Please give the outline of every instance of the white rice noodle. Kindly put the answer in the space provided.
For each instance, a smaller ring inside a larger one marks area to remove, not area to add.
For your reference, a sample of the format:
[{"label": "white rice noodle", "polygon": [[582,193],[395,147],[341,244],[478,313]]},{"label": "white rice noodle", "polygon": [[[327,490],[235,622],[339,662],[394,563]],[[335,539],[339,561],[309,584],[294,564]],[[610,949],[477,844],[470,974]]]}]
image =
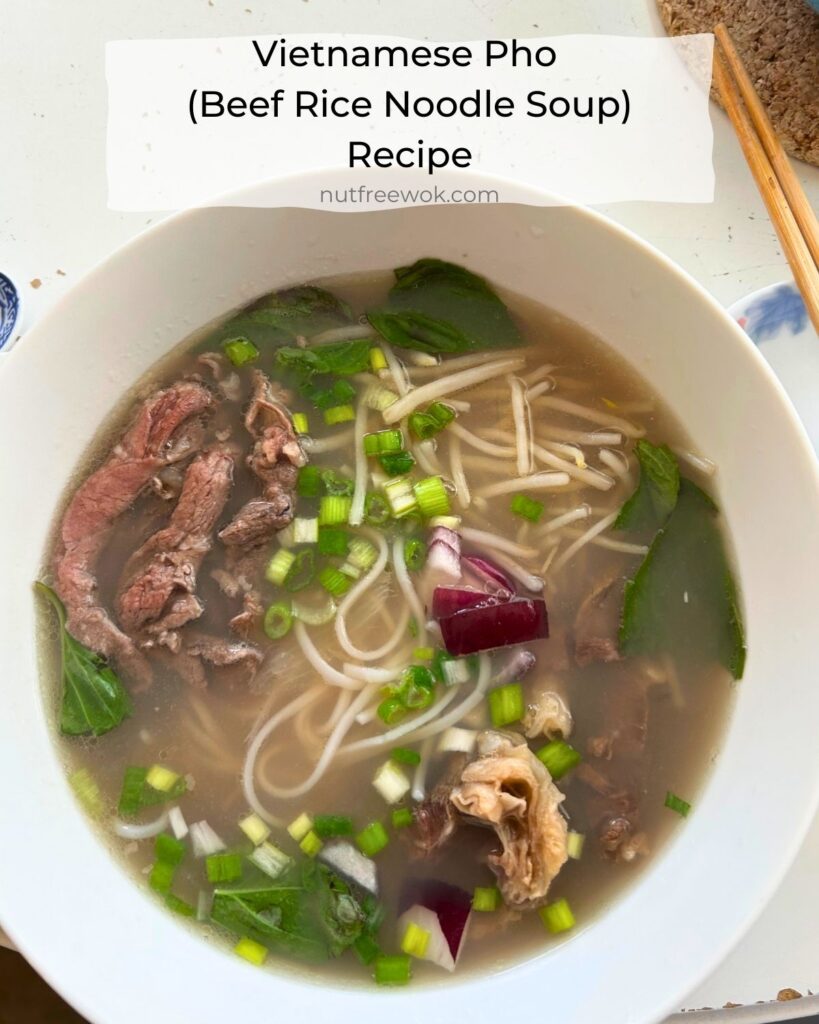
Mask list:
[{"label": "white rice noodle", "polygon": [[468,527],[462,527],[460,531],[462,539],[470,542],[478,546],[483,546],[489,548],[493,551],[500,551],[522,559],[533,558],[537,556],[538,552],[536,548],[523,546],[502,536],[490,532]]},{"label": "white rice noodle", "polygon": [[126,822],[114,818],[113,825],[113,830],[120,838],[137,841],[154,837],[164,831],[168,823],[168,814],[166,810],[156,819],[146,823],[138,823]]},{"label": "white rice noodle", "polygon": [[716,463],[709,459],[684,449],[675,447],[671,450],[681,459],[697,470],[709,476],[713,476],[717,468]]},{"label": "white rice noodle", "polygon": [[338,606],[335,622],[336,635],[339,643],[345,653],[354,660],[367,662],[379,660],[395,648],[404,636],[410,613],[409,605],[405,606],[400,616],[394,633],[377,649],[365,651],[355,646],[350,639],[347,627],[347,616],[353,606],[366,591],[370,589],[385,569],[389,555],[388,545],[382,534],[372,530],[366,530],[366,534],[379,548],[377,559],[368,572],[347,593]]},{"label": "white rice noodle", "polygon": [[615,511],[601,519],[586,531],[565,550],[553,564],[553,570],[558,571],[566,565],[580,549],[613,524],[619,512]]},{"label": "white rice noodle", "polygon": [[356,690],[361,688],[361,682],[350,678],[331,666],[321,655],[309,635],[307,628],[303,622],[296,621],[293,628],[296,640],[306,659],[324,681],[330,685],[347,689]]},{"label": "white rice noodle", "polygon": [[559,472],[547,471],[528,476],[515,478],[484,486],[475,492],[481,496],[488,498],[523,490],[530,491],[551,490],[563,487],[570,483],[570,475],[566,472]]},{"label": "white rice noodle", "polygon": [[[452,372],[468,369],[477,366],[482,366],[496,358],[495,353],[489,352],[481,352],[447,359],[445,365],[447,371]],[[408,373],[414,379],[439,376],[442,363],[434,367],[408,367]],[[523,348],[506,350],[503,355],[508,358],[525,358],[527,354],[530,354],[530,350]]]},{"label": "white rice noodle", "polygon": [[414,770],[411,787],[411,794],[412,799],[419,802],[423,800],[426,794],[426,778],[432,750],[432,739],[429,738],[422,743],[420,750],[420,761]]},{"label": "white rice noodle", "polygon": [[301,443],[310,454],[319,454],[345,448],[350,444],[353,438],[353,430],[347,430],[340,433],[334,434],[324,438],[318,439],[307,437],[301,439]]},{"label": "white rice noodle", "polygon": [[364,437],[367,431],[367,420],[368,410],[366,405],[363,401],[358,403],[354,429],[355,467],[355,480],[353,496],[349,516],[349,523],[354,526],[359,526],[363,522],[368,474],[368,458],[364,448]]},{"label": "white rice noodle", "polygon": [[392,348],[386,341],[382,340],[380,345],[386,360],[390,374],[400,395],[405,396],[410,390],[410,385],[405,368],[395,355]]},{"label": "white rice noodle", "polygon": [[576,508],[556,516],[544,523],[540,530],[540,535],[545,536],[573,522],[586,518],[591,514],[591,508],[587,505],[583,505]]},{"label": "white rice noodle", "polygon": [[380,695],[370,705],[356,715],[356,723],[360,725],[366,725],[373,721],[377,715],[377,711],[382,699]]},{"label": "white rice noodle", "polygon": [[645,430],[626,420],[613,415],[607,411],[591,408],[553,395],[544,395],[539,398],[540,405],[605,427],[612,427],[618,429],[628,437],[636,438],[644,435]]},{"label": "white rice noodle", "polygon": [[457,435],[453,435],[450,439],[449,447],[451,476],[455,489],[456,497],[461,508],[467,510],[471,501],[471,496],[467,479],[464,471],[461,447],[461,438]]},{"label": "white rice noodle", "polygon": [[405,660],[400,666],[383,668],[357,665],[348,662],[344,664],[344,672],[349,676],[367,683],[376,683],[385,684],[397,680],[406,664]]},{"label": "white rice noodle", "polygon": [[447,375],[415,389],[398,400],[384,412],[384,421],[389,424],[395,423],[413,411],[419,406],[444,397],[454,392],[477,385],[500,375],[516,372],[524,365],[524,359],[506,358]]},{"label": "white rice noodle", "polygon": [[402,593],[414,619],[417,631],[416,638],[416,645],[420,647],[426,646],[426,617],[424,607],[414,587],[405,562],[405,538],[400,535],[394,539],[392,554],[392,565],[393,575]]},{"label": "white rice noodle", "polygon": [[530,432],[531,412],[524,394],[524,385],[522,381],[513,375],[509,375],[508,379],[511,395],[511,407],[515,429],[516,445],[516,460],[518,474],[522,477],[531,474],[532,468],[531,431]]},{"label": "white rice noodle", "polygon": [[459,687],[453,687],[446,690],[440,700],[431,707],[417,716],[386,732],[347,744],[339,750],[341,755],[346,755],[366,752],[367,757],[370,753],[387,746],[394,746],[397,740],[408,735],[425,726],[433,720],[453,701],[458,692]]},{"label": "white rice noodle", "polygon": [[543,590],[544,586],[544,582],[542,578],[529,572],[508,555],[495,550],[492,554],[492,558],[499,566],[516,579],[527,589],[533,592],[539,592]]},{"label": "white rice noodle", "polygon": [[325,734],[331,731],[337,724],[341,717],[349,707],[353,699],[353,691],[349,690],[341,690],[331,713],[327,720],[320,727],[320,731]]},{"label": "white rice noodle", "polygon": [[329,344],[351,340],[355,340],[374,337],[378,334],[370,324],[357,323],[341,327],[331,328],[309,338],[309,346]]}]

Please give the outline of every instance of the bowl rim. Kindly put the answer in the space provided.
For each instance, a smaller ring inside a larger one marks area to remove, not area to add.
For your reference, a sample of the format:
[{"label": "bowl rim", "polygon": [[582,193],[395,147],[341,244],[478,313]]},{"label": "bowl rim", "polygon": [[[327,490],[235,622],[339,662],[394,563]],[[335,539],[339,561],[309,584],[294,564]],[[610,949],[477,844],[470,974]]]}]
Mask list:
[{"label": "bowl rim", "polygon": [[[695,970],[683,972],[685,983],[677,990],[647,1001],[636,995],[630,1010],[638,1015],[629,1019],[645,1021],[677,1008],[680,1000],[728,953],[768,901],[798,851],[819,802],[819,768],[804,789],[801,812],[780,844],[770,872],[755,888],[755,903],[735,912],[729,928],[722,925],[719,942],[710,942],[708,956],[700,956]],[[723,307],[692,276],[651,245],[599,212],[573,205],[572,215],[593,222],[600,234],[616,238],[625,246],[636,248],[661,267],[721,321],[726,333],[732,334],[768,388],[777,394],[780,410],[787,423],[795,454],[800,454],[811,479],[819,512],[819,467],[803,427],[782,386],[754,345]],[[65,310],[82,290],[94,287],[114,260],[137,251],[148,240],[158,241],[165,232],[173,232],[184,219],[199,216],[204,208],[225,205],[256,205],[251,202],[227,202],[242,196],[245,200],[274,190],[285,179],[271,179],[231,192],[225,199],[178,212],[147,228],[101,260],[38,320],[18,345],[5,356],[3,378],[14,372],[13,367],[47,339]],[[435,986],[413,990],[411,999],[393,1000],[397,1020],[410,1020],[420,1011],[435,1021],[447,1019],[467,985],[471,993],[481,991],[487,1006],[498,1012],[497,993],[514,973],[519,978],[536,970],[539,963],[563,949],[569,950],[576,940],[570,939],[557,949],[492,975],[490,980],[471,977],[444,987]],[[30,944],[28,934],[18,936],[17,920],[6,925],[14,941],[41,974],[89,1020],[101,1021],[94,1008],[98,1003],[93,993],[73,986],[68,956],[58,965],[58,956],[39,938]],[[383,1015],[382,994],[359,989],[327,988],[310,983],[313,992],[331,994],[348,1008],[352,997],[358,1010],[366,1005]],[[296,973],[268,974],[257,971],[272,983],[306,992]],[[463,176],[483,186],[510,184],[503,177],[475,173]],[[626,901],[629,894],[644,887],[647,873],[606,911],[606,917]],[[524,189],[512,181],[517,196],[540,200],[545,194],[536,189]],[[259,989],[259,983],[249,973],[243,980],[249,994]],[[325,183],[333,171],[320,171],[310,175]],[[237,970],[245,967],[233,964],[223,972],[238,979]],[[578,935],[596,929],[596,921]],[[158,1020],[166,1020],[159,1008]]]}]

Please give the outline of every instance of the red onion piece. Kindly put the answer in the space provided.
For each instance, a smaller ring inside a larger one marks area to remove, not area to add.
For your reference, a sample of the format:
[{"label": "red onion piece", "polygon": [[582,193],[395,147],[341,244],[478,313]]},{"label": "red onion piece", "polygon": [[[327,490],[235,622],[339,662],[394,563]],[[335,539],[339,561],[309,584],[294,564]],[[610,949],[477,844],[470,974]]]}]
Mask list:
[{"label": "red onion piece", "polygon": [[483,604],[496,604],[509,599],[509,595],[503,594],[488,594],[482,591],[472,590],[454,587],[443,587],[439,586],[434,589],[432,604],[432,616],[436,619],[444,618],[462,610]]},{"label": "red onion piece", "polygon": [[439,621],[445,648],[449,654],[459,656],[549,637],[546,603],[541,599],[527,599],[521,598],[502,603],[478,605],[461,610]]},{"label": "red onion piece", "polygon": [[514,582],[505,572],[492,562],[480,556],[466,555],[461,558],[475,574],[484,586],[488,584],[492,592],[498,589],[513,594],[517,593]]},{"label": "red onion piece", "polygon": [[455,963],[461,950],[471,911],[471,894],[454,885],[430,879],[416,879],[407,883],[402,893],[402,906],[410,905],[409,915],[413,906],[419,906],[433,912],[437,917],[452,960],[451,966],[436,958],[436,962],[450,970],[454,969]]}]

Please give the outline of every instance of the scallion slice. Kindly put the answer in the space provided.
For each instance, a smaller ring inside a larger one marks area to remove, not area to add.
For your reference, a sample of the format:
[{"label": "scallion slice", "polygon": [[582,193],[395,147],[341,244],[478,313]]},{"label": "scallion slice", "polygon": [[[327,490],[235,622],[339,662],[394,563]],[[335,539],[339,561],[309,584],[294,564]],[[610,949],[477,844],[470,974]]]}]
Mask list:
[{"label": "scallion slice", "polygon": [[78,800],[92,817],[99,817],[102,813],[104,808],[103,799],[99,788],[89,771],[85,768],[80,768],[69,776],[68,781]]},{"label": "scallion slice", "polygon": [[569,831],[567,835],[567,854],[570,859],[577,860],[581,858],[585,841],[584,834],[572,831]]},{"label": "scallion slice", "polygon": [[301,434],[309,434],[309,423],[306,414],[299,412],[292,415],[293,426],[296,433]]},{"label": "scallion slice", "polygon": [[292,863],[292,859],[271,842],[264,841],[254,849],[248,858],[254,866],[273,879],[279,878],[289,867]]},{"label": "scallion slice", "polygon": [[377,713],[380,719],[387,725],[393,725],[406,715],[407,709],[399,698],[395,696],[389,696],[382,701],[378,706]]},{"label": "scallion slice", "polygon": [[383,454],[379,456],[379,461],[385,473],[391,477],[407,474],[412,470],[416,463],[414,456],[408,451],[399,451],[394,453]]},{"label": "scallion slice", "polygon": [[386,956],[380,955],[374,961],[374,978],[377,984],[387,986],[396,986],[408,984],[411,978],[411,961],[409,956],[405,955]]},{"label": "scallion slice", "polygon": [[318,580],[322,587],[335,598],[343,596],[348,590],[351,585],[350,579],[337,569],[331,566],[327,566],[320,571],[318,575]]},{"label": "scallion slice", "polygon": [[387,360],[381,348],[377,347],[371,347],[369,354],[370,366],[373,373],[378,374],[379,372],[388,368]]},{"label": "scallion slice", "polygon": [[293,616],[290,604],[283,602],[276,602],[268,607],[264,615],[263,628],[266,635],[272,640],[279,640],[288,633],[292,625]]},{"label": "scallion slice", "polygon": [[336,425],[354,420],[355,418],[355,411],[352,405],[346,404],[345,405],[333,406],[324,410],[323,415],[325,423],[329,426]]},{"label": "scallion slice", "polygon": [[529,521],[535,523],[539,521],[544,510],[544,506],[542,502],[533,499],[523,494],[517,494],[512,497],[510,504],[510,509],[512,513]]},{"label": "scallion slice", "polygon": [[414,820],[414,816],[412,810],[407,807],[401,807],[393,810],[391,814],[391,820],[393,828],[399,829],[411,826]]},{"label": "scallion slice", "polygon": [[451,511],[449,497],[441,478],[433,475],[415,483],[412,489],[421,512],[426,518],[444,515],[449,515]]},{"label": "scallion slice", "polygon": [[313,829],[320,838],[328,838],[353,834],[353,824],[352,820],[349,816],[339,815],[315,815]]},{"label": "scallion slice", "polygon": [[409,792],[411,783],[400,766],[391,759],[382,764],[377,770],[373,778],[373,786],[389,805],[399,802]]},{"label": "scallion slice", "polygon": [[574,748],[563,740],[553,740],[537,751],[536,755],[548,770],[553,780],[557,781],[578,764],[582,759],[582,755]]},{"label": "scallion slice", "polygon": [[270,834],[270,829],[266,823],[256,813],[250,813],[239,821],[239,826],[242,831],[254,845],[259,845],[265,841]]},{"label": "scallion slice", "polygon": [[268,951],[266,947],[252,939],[247,937],[243,937],[234,948],[235,953],[250,963],[256,966],[261,966],[265,961],[268,955]]},{"label": "scallion slice", "polygon": [[496,728],[501,728],[518,721],[522,718],[525,712],[525,707],[522,689],[520,683],[510,683],[489,691],[489,705],[492,724]]},{"label": "scallion slice", "polygon": [[374,384],[366,389],[361,399],[366,407],[374,411],[383,412],[396,402],[399,396],[394,392],[379,384]]},{"label": "scallion slice", "polygon": [[374,962],[376,958],[380,956],[381,952],[380,948],[374,938],[369,934],[365,932],[358,937],[353,944],[353,948],[362,964],[368,965]]},{"label": "scallion slice", "polygon": [[429,943],[431,933],[413,922],[409,922],[401,940],[400,949],[406,954],[420,959],[424,959]]},{"label": "scallion slice", "polygon": [[407,477],[398,477],[385,482],[384,491],[392,513],[395,518],[401,518],[415,511],[418,507],[418,501],[411,482]]},{"label": "scallion slice", "polygon": [[299,551],[295,556],[294,561],[284,581],[285,588],[291,593],[303,590],[312,582],[315,574],[315,554],[312,548]]},{"label": "scallion slice", "polygon": [[324,489],[327,495],[352,496],[355,484],[353,480],[348,477],[338,473],[331,469],[321,470],[321,478]]},{"label": "scallion slice", "polygon": [[209,882],[214,883],[232,882],[242,878],[242,860],[238,854],[226,853],[218,853],[206,857],[206,871]]},{"label": "scallion slice", "polygon": [[344,557],[348,552],[350,539],[348,533],[342,529],[335,527],[321,527],[318,532],[318,549],[320,554],[324,555]]},{"label": "scallion slice", "polygon": [[196,914],[196,909],[188,902],[170,893],[165,896],[165,904],[172,912],[184,917],[193,918]]},{"label": "scallion slice", "polygon": [[317,518],[298,517],[293,520],[294,538],[295,544],[315,544],[318,540],[318,535],[319,531]]},{"label": "scallion slice", "polygon": [[406,747],[396,747],[391,750],[390,755],[393,761],[399,764],[410,766],[417,766],[421,760],[421,756],[419,752]]},{"label": "scallion slice", "polygon": [[389,842],[389,836],[381,822],[375,821],[366,826],[363,830],[356,835],[355,840],[356,844],[364,854],[371,857],[375,855],[387,846]]},{"label": "scallion slice", "polygon": [[322,625],[332,621],[336,614],[337,607],[333,598],[328,594],[325,603],[318,607],[294,600],[291,605],[293,618],[307,625]]},{"label": "scallion slice", "polygon": [[299,846],[302,852],[308,857],[313,858],[319,853],[323,846],[322,841],[312,828],[299,842]]},{"label": "scallion slice", "polygon": [[501,904],[501,895],[498,887],[476,887],[473,892],[472,905],[472,909],[479,912],[494,912]]},{"label": "scallion slice", "polygon": [[387,501],[382,495],[372,492],[367,495],[365,501],[365,521],[370,525],[377,526],[381,526],[388,522],[391,517],[390,507]]},{"label": "scallion slice", "polygon": [[409,538],[406,542],[404,548],[404,559],[406,567],[410,571],[417,571],[423,568],[426,561],[427,547],[423,541],[417,538]]},{"label": "scallion slice", "polygon": [[404,447],[404,439],[401,430],[396,428],[391,428],[371,433],[365,434],[363,441],[364,451],[367,456],[374,456],[400,452]]},{"label": "scallion slice", "polygon": [[180,779],[180,775],[168,768],[159,764],[155,764],[149,768],[145,780],[148,785],[159,792],[167,794],[171,793],[175,788]]},{"label": "scallion slice", "polygon": [[289,572],[296,560],[296,555],[292,552],[286,549],[279,549],[270,560],[265,570],[265,576],[267,580],[275,585],[282,586]]},{"label": "scallion slice", "polygon": [[259,350],[252,341],[245,337],[237,337],[223,342],[222,347],[226,356],[235,367],[241,367],[255,360],[259,357]]},{"label": "scallion slice", "polygon": [[337,525],[348,523],[352,502],[351,497],[336,495],[329,495],[321,498],[320,503],[318,520],[320,526]]},{"label": "scallion slice", "polygon": [[576,921],[566,898],[562,898],[541,908],[538,912],[544,924],[551,933],[558,934],[569,930],[574,927]]},{"label": "scallion slice", "polygon": [[691,809],[691,804],[676,795],[672,791],[667,791],[664,803],[664,806],[674,811],[683,817],[687,817]]},{"label": "scallion slice", "polygon": [[297,842],[301,841],[313,827],[313,821],[310,815],[305,812],[301,814],[292,822],[287,826],[287,830],[290,836]]},{"label": "scallion slice", "polygon": [[297,493],[300,497],[309,498],[318,497],[322,490],[322,483],[320,470],[317,466],[308,464],[300,468],[297,480]]}]

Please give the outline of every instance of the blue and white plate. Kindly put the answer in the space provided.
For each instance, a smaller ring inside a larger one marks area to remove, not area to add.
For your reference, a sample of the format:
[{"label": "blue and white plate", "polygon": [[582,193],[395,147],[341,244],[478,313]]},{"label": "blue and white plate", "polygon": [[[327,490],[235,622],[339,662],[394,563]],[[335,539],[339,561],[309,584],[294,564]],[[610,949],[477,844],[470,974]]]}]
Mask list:
[{"label": "blue and white plate", "polygon": [[769,363],[783,385],[800,416],[815,449],[819,452],[819,337],[809,318],[802,298],[793,281],[770,286],[753,293],[729,307],[729,312],[743,328]]},{"label": "blue and white plate", "polygon": [[20,295],[17,288],[12,280],[4,274],[0,272],[0,350],[10,346],[19,330],[21,318],[21,304]]}]

